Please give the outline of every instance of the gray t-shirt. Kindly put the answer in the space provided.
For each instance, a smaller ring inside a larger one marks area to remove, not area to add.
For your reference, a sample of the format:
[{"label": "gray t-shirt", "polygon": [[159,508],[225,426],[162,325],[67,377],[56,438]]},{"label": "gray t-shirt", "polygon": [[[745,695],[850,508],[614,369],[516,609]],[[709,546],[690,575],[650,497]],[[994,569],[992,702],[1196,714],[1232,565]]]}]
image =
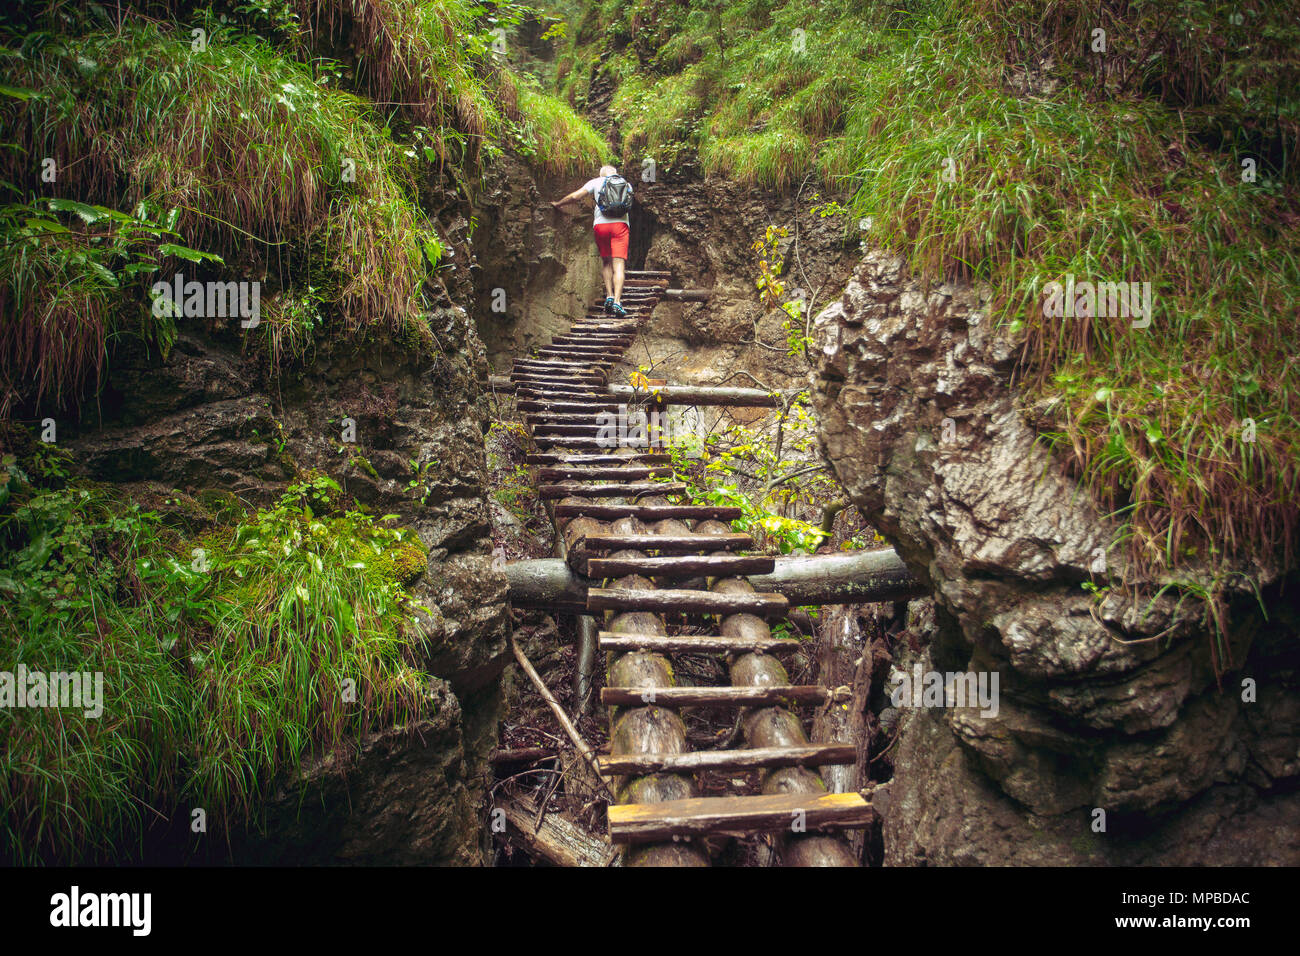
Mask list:
[{"label": "gray t-shirt", "polygon": [[[606,223],[622,223],[631,225],[627,213],[621,216],[611,217],[604,216],[601,211],[599,205],[595,205],[594,225]],[[597,177],[587,182],[583,188],[587,192],[596,200],[603,185],[606,177]]]}]

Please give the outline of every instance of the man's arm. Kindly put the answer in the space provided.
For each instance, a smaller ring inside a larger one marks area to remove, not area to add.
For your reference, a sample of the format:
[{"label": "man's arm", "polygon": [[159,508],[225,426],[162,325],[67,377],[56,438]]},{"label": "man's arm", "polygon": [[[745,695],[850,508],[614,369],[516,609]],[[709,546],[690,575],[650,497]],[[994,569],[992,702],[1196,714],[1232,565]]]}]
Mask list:
[{"label": "man's arm", "polygon": [[558,208],[572,202],[578,201],[589,194],[583,186],[559,200],[551,203],[554,208]]}]

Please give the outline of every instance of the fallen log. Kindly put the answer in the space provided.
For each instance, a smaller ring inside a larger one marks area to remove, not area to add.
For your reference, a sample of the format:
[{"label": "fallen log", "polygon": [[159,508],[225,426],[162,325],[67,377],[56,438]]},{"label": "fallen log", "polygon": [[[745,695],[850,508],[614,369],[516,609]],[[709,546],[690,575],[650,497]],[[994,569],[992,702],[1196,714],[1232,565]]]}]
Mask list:
[{"label": "fallen log", "polygon": [[[872,551],[793,558],[777,558],[774,572],[763,575],[754,575],[749,579],[755,589],[785,595],[791,607],[817,605],[901,601],[927,594],[920,583],[912,577],[891,548]],[[504,569],[508,580],[510,600],[515,607],[537,607],[586,611],[588,589],[598,586],[597,582],[573,572],[564,560],[551,558],[507,563]]]},{"label": "fallen log", "polygon": [[618,865],[619,851],[598,837],[592,835],[558,814],[546,814],[534,830],[537,811],[530,801],[517,796],[502,796],[495,801],[495,808],[503,810],[507,826],[504,836],[520,843],[525,851],[559,866],[572,867],[601,867]]},{"label": "fallen log", "polygon": [[[679,386],[669,385],[638,388],[627,385],[612,385],[600,391],[617,404],[645,403],[659,405],[682,405],[740,407],[777,407],[780,403],[780,397],[760,389],[705,386]],[[489,387],[499,391],[515,391],[515,383],[507,377],[494,375],[489,377]]]}]

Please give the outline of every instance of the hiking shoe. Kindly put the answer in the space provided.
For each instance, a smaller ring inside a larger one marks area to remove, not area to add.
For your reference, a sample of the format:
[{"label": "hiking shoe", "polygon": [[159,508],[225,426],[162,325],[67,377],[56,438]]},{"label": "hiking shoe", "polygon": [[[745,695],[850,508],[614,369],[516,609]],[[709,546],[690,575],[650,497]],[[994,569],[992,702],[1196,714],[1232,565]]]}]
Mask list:
[{"label": "hiking shoe", "polygon": [[610,314],[613,310],[612,306],[616,303],[612,296],[607,296],[604,302],[604,311]]},{"label": "hiking shoe", "polygon": [[614,301],[610,307],[611,312],[616,316],[622,318],[626,318],[628,314],[627,312],[621,304]]}]

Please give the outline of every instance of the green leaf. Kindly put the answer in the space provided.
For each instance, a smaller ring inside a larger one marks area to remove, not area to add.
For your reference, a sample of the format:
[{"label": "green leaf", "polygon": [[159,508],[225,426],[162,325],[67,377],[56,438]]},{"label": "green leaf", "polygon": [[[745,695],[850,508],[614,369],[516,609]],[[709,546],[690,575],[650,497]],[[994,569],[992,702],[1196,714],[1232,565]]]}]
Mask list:
[{"label": "green leaf", "polygon": [[171,243],[162,243],[159,247],[160,254],[176,256],[191,262],[212,261],[224,265],[224,261],[219,255],[201,251]]}]

